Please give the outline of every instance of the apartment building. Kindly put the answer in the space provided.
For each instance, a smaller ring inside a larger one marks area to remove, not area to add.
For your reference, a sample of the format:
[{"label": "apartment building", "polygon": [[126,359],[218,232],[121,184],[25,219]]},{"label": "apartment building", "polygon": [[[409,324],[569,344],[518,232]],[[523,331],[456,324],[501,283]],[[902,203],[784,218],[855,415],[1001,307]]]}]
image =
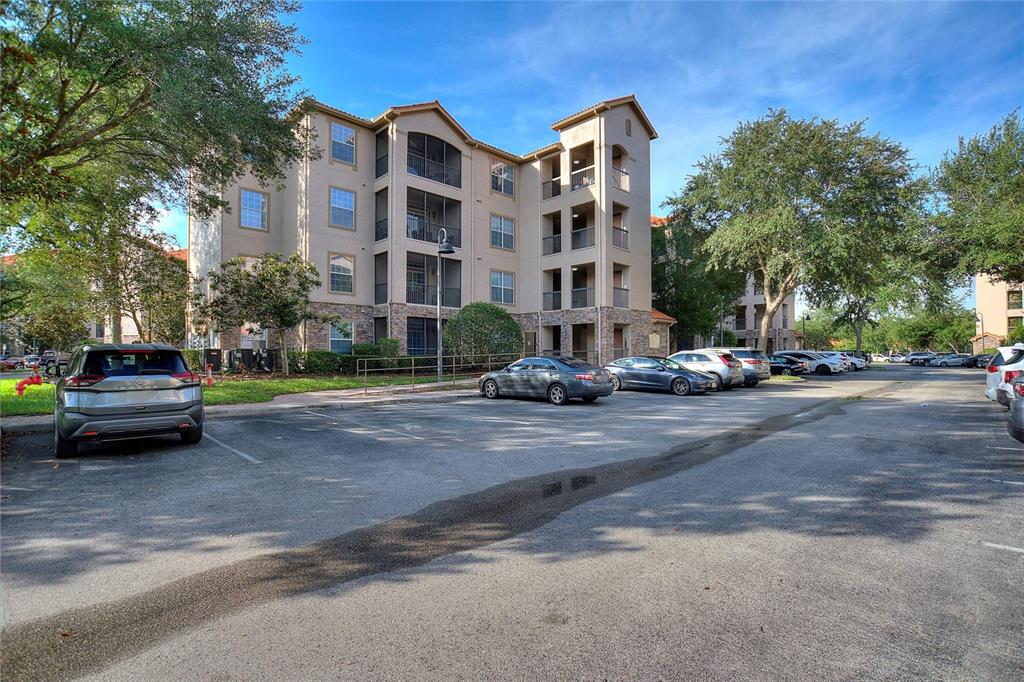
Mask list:
[{"label": "apartment building", "polygon": [[[471,301],[488,301],[506,308],[524,330],[527,352],[571,353],[604,362],[624,353],[666,353],[671,317],[654,315],[650,305],[649,148],[657,133],[633,95],[596,104],[552,124],[557,141],[521,156],[475,139],[437,101],[392,107],[370,120],[315,101],[306,121],[324,151],[321,159],[305,158],[290,168],[283,189],[264,187],[247,176],[222,196],[231,209],[202,220],[189,216],[189,263],[193,276],[203,277],[225,259],[296,251],[319,268],[323,284],[312,296],[314,307],[343,317],[340,324],[305,323],[291,342],[301,348],[349,352],[353,344],[388,337],[399,339],[403,353],[436,353],[436,306],[439,286],[443,319]],[[244,328],[191,342],[225,348],[262,346],[268,341],[248,336]],[[455,252],[439,261],[437,243],[444,233]]]},{"label": "apartment building", "polygon": [[976,335],[972,340],[974,352],[979,354],[984,348],[998,346],[1005,343],[1011,330],[1018,325],[1024,324],[1024,284],[993,281],[988,275],[975,275],[975,285]]}]

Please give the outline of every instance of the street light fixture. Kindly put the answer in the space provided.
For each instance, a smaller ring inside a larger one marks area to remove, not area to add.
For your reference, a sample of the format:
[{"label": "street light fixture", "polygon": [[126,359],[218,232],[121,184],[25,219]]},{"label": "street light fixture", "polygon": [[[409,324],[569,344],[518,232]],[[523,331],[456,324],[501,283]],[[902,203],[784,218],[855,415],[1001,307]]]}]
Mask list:
[{"label": "street light fixture", "polygon": [[806,322],[811,318],[808,314],[805,314],[802,319],[803,333],[803,348],[806,349],[807,347]]},{"label": "street light fixture", "polygon": [[442,255],[449,255],[454,253],[454,248],[448,240],[446,229],[440,228],[438,235],[438,249],[437,262],[436,285],[437,292],[436,299],[437,325],[437,375],[439,383],[443,382],[443,352],[441,307],[442,299],[443,261]]},{"label": "street light fixture", "polygon": [[976,319],[980,322],[981,326],[981,334],[980,345],[983,351],[984,350],[986,341],[985,337],[984,324],[984,318],[982,313],[976,310]]}]

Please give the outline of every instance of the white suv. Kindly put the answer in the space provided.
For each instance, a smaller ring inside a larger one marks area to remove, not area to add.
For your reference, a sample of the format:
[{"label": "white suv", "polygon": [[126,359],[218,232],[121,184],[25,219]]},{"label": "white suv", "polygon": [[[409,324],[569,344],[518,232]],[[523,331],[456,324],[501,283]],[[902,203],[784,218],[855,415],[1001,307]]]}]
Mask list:
[{"label": "white suv", "polygon": [[987,367],[986,386],[985,395],[991,400],[996,401],[1005,406],[1009,406],[1011,399],[1011,390],[1010,383],[1024,372],[1024,343],[1018,343],[1013,346],[999,347]]}]

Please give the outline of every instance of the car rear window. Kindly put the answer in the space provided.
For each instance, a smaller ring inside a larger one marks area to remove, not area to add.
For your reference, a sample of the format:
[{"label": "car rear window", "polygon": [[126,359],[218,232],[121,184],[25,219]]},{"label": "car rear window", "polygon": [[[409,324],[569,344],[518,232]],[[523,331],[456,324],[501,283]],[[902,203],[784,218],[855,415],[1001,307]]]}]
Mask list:
[{"label": "car rear window", "polygon": [[592,365],[582,360],[577,359],[573,358],[560,358],[559,362],[573,369],[584,369],[592,367]]},{"label": "car rear window", "polygon": [[731,350],[731,354],[736,357],[742,359],[753,359],[757,357],[756,352],[752,351],[740,350],[732,351]]},{"label": "car rear window", "polygon": [[91,375],[101,375],[105,377],[184,373],[188,371],[181,355],[178,351],[164,350],[117,350],[113,351],[95,351],[87,353],[81,373]]}]

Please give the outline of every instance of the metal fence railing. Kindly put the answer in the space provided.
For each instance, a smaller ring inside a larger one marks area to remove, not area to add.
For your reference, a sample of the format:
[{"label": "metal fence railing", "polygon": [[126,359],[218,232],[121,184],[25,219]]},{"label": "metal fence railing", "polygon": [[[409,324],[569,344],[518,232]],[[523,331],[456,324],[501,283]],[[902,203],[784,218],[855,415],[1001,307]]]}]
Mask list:
[{"label": "metal fence railing", "polygon": [[[436,355],[419,356],[379,357],[356,357],[356,376],[362,379],[365,395],[370,387],[379,383],[393,385],[395,377],[408,377],[410,386],[419,383],[433,383],[438,381],[438,359]],[[441,358],[441,381],[454,383],[461,379],[466,380],[478,378],[480,374],[502,368],[526,356],[522,352],[515,353],[476,355],[446,355]]]}]

